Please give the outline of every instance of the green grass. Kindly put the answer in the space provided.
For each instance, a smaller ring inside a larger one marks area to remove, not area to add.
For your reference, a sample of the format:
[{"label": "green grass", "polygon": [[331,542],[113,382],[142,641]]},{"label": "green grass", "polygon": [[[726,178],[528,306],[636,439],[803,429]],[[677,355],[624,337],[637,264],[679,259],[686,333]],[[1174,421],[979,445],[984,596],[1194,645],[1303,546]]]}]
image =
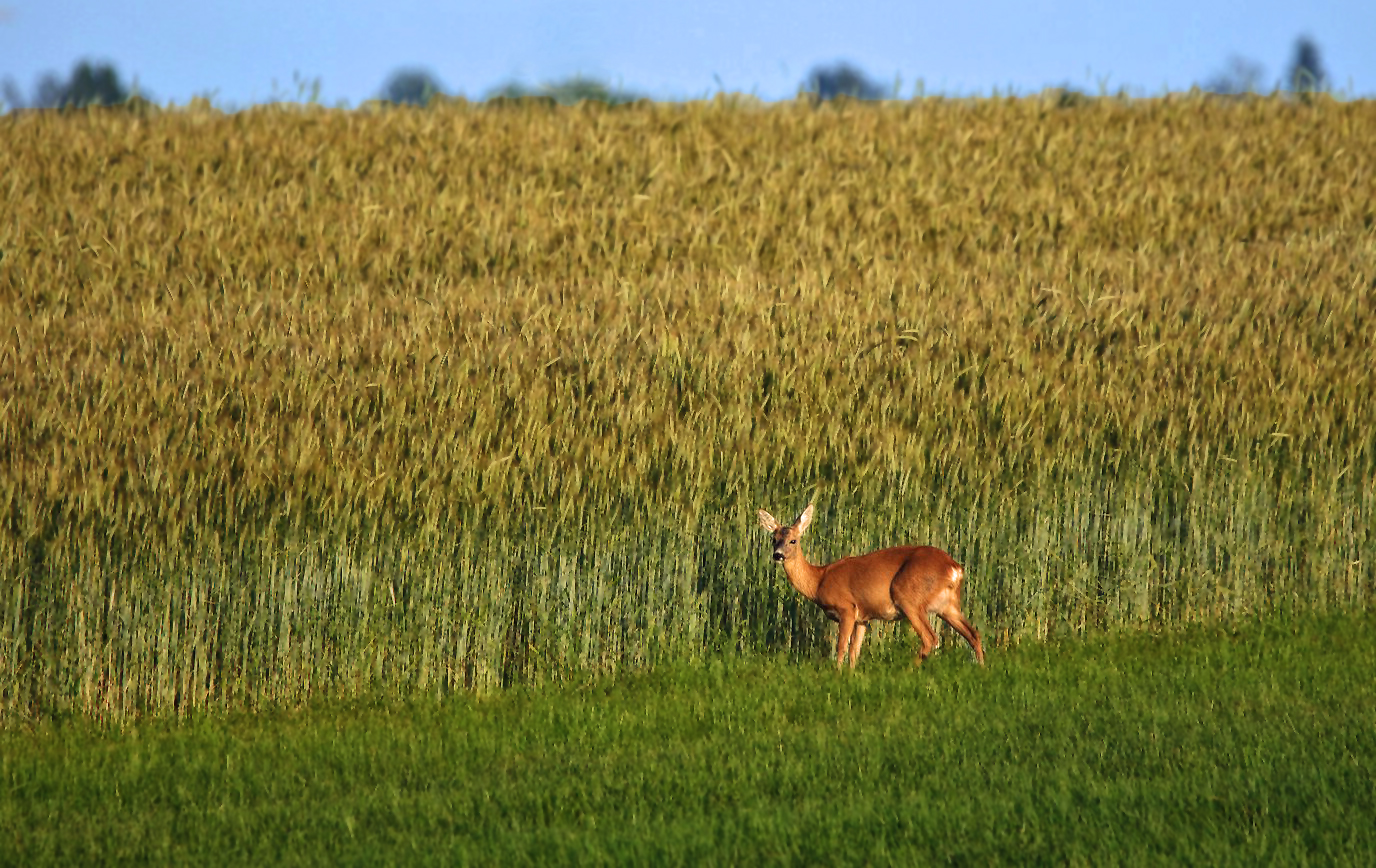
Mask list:
[{"label": "green grass", "polygon": [[575,684],[431,701],[311,705],[300,711],[158,720],[102,730],[80,716],[1,734],[0,861],[26,865],[156,861],[198,864],[567,863],[1038,863],[1373,864],[1376,849],[1376,613],[1353,611],[1149,632],[1120,632],[1000,649],[982,670],[950,639],[920,672],[908,667],[913,638],[883,643],[856,674],[837,673],[819,659],[726,658]]}]

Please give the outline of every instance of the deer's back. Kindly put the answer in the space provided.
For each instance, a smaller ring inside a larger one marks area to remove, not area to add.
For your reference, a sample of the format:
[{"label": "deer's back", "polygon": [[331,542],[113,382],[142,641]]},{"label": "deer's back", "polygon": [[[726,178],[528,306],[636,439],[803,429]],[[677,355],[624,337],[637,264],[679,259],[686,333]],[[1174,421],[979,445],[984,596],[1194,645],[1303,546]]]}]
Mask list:
[{"label": "deer's back", "polygon": [[892,589],[894,581],[902,572],[904,581],[935,589],[950,584],[953,570],[960,566],[947,552],[933,546],[897,546],[862,555],[843,558],[825,566],[818,597],[824,605],[853,602],[873,617],[892,618],[897,616]]}]

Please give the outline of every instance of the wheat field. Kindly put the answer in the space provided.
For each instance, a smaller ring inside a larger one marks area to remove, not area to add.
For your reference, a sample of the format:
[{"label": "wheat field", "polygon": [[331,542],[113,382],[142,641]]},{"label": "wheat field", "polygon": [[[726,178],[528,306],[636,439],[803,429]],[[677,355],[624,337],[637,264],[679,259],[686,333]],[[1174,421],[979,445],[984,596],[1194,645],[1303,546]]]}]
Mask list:
[{"label": "wheat field", "polygon": [[[1376,105],[1366,101],[1178,97],[1095,100],[1068,108],[1040,98],[759,106],[732,100],[609,108],[448,103],[425,110],[209,109],[19,113],[0,119],[0,455],[0,715],[10,720],[76,713],[105,719],[297,703],[318,695],[439,693],[559,679],[698,656],[772,649],[818,656],[828,626],[774,571],[752,517],[758,507],[789,516],[818,501],[809,552],[817,561],[904,541],[941,545],[967,566],[966,612],[997,648],[1060,633],[1219,620],[1260,612],[1370,606],[1376,557],[1376,410],[1372,403],[1376,282]],[[882,629],[878,641],[912,642],[906,627]]]}]

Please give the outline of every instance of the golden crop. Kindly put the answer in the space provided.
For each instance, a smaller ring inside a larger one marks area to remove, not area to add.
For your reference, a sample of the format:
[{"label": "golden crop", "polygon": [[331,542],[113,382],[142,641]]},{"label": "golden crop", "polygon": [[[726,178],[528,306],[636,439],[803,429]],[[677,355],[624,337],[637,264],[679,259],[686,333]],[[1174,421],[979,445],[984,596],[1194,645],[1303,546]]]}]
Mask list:
[{"label": "golden crop", "polygon": [[0,449],[2,709],[138,710],[299,697],[317,690],[452,688],[746,643],[810,648],[819,629],[765,568],[748,517],[761,505],[787,513],[820,489],[834,554],[907,538],[946,546],[967,565],[969,614],[996,641],[1131,620],[1162,621],[1371,599],[1376,465],[1372,300],[1376,292],[1376,104],[1188,97],[1057,105],[1037,98],[752,108],[731,103],[362,111],[297,110],[29,113],[0,118]]}]

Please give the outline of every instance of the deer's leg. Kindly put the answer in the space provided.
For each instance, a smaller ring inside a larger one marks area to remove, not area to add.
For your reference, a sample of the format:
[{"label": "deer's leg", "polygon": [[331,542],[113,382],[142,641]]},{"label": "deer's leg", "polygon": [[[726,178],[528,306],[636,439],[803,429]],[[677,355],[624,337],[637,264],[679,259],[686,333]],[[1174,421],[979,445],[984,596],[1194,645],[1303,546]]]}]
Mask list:
[{"label": "deer's leg", "polygon": [[851,669],[855,668],[866,634],[868,625],[864,622],[858,622],[855,626],[850,646],[849,658]]},{"label": "deer's leg", "polygon": [[854,611],[843,611],[838,618],[838,635],[836,659],[838,669],[843,666],[852,638],[856,625],[856,616]]},{"label": "deer's leg", "polygon": [[970,645],[974,652],[977,662],[983,665],[984,661],[984,654],[978,632],[959,610],[950,610],[939,614],[942,620],[962,636]]},{"label": "deer's leg", "polygon": [[927,608],[923,601],[923,595],[914,591],[910,582],[905,582],[901,588],[895,581],[894,600],[900,610],[919,637],[922,644],[914,664],[920,666],[927,658],[935,647],[937,642],[936,635],[931,625]]},{"label": "deer's leg", "polygon": [[904,611],[911,625],[918,634],[921,641],[921,647],[915,665],[920,666],[928,657],[936,645],[936,635],[928,620],[926,612],[918,610],[911,612]]}]

